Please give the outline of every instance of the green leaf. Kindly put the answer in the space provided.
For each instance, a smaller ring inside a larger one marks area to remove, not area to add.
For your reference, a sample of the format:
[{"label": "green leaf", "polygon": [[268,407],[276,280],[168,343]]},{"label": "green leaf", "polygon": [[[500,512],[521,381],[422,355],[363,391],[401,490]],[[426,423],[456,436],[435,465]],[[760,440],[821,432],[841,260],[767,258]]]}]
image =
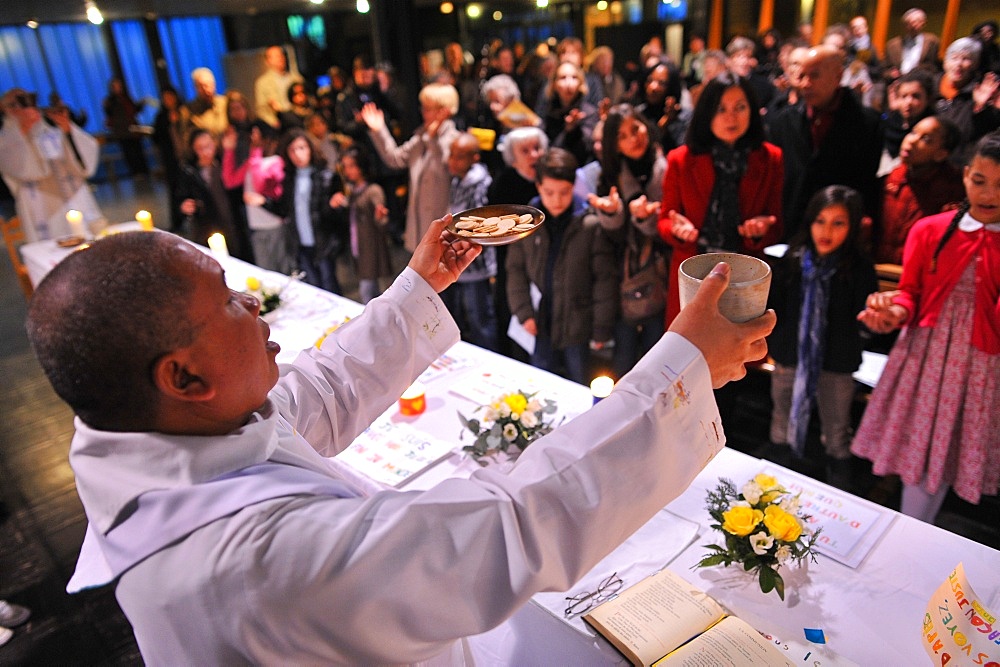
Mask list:
[{"label": "green leaf", "polygon": [[707,567],[721,564],[727,560],[726,556],[723,554],[714,554],[716,555],[705,556],[702,560],[698,562],[697,567]]},{"label": "green leaf", "polygon": [[774,589],[778,593],[779,597],[783,602],[784,599],[784,591],[785,593],[784,583],[783,579],[779,573],[775,571],[772,571],[775,579]]},{"label": "green leaf", "polygon": [[776,572],[766,567],[762,567],[759,569],[758,576],[761,591],[766,594],[775,589],[776,583],[775,577],[777,576]]}]

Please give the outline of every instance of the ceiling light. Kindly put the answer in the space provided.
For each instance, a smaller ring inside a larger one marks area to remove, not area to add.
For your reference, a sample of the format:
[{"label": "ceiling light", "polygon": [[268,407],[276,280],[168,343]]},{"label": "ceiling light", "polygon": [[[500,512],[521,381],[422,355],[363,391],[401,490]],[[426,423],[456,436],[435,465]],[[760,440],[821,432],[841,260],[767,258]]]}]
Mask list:
[{"label": "ceiling light", "polygon": [[494,21],[501,21],[503,17],[503,16],[502,12],[498,10],[499,11],[494,11],[492,17]]},{"label": "ceiling light", "polygon": [[469,18],[476,19],[480,17],[482,13],[482,7],[479,5],[474,3],[467,5],[466,12]]},{"label": "ceiling light", "polygon": [[548,7],[549,1],[550,0],[536,0],[536,6],[539,8],[544,8]]},{"label": "ceiling light", "polygon": [[608,6],[608,4],[607,0],[599,0],[596,5],[597,10],[599,11],[603,11],[607,10]]},{"label": "ceiling light", "polygon": [[323,4],[325,0],[309,0],[310,3],[317,5],[321,5]]},{"label": "ceiling light", "polygon": [[29,20],[26,22],[26,26],[31,29],[37,29],[39,25],[39,23],[35,20]]},{"label": "ceiling light", "polygon": [[87,20],[96,25],[102,24],[104,20],[103,16],[97,6],[92,0],[88,0],[85,4]]},{"label": "ceiling light", "polygon": [[453,3],[448,1],[443,1],[439,7],[441,14],[450,14],[454,11],[454,7]]},{"label": "ceiling light", "polygon": [[370,10],[370,5],[368,0],[357,0],[356,5],[357,11],[362,14],[367,14]]}]

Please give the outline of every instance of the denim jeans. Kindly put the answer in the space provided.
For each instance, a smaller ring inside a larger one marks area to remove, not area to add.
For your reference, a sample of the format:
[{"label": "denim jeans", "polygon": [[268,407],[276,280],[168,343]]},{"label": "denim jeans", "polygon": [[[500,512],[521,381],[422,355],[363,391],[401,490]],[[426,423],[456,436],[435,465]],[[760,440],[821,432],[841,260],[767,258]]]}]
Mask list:
[{"label": "denim jeans", "polygon": [[305,273],[304,281],[338,295],[342,293],[336,273],[335,257],[317,259],[315,255],[315,247],[300,246],[298,254],[299,269]]},{"label": "denim jeans", "polygon": [[[582,384],[588,384],[587,371],[589,356],[589,346],[585,343],[557,350],[552,347],[551,339],[547,336],[539,335],[535,341],[535,349],[531,356],[531,365],[552,372],[558,373],[569,379]],[[560,362],[565,368],[563,373],[559,367]]]},{"label": "denim jeans", "polygon": [[498,351],[498,331],[493,296],[488,278],[469,282],[455,282],[439,295],[458,325],[464,339],[476,345],[492,351]]},{"label": "denim jeans", "polygon": [[664,333],[664,314],[662,311],[656,314],[634,323],[619,320],[615,329],[615,344],[613,364],[613,369],[616,377],[620,378],[632,368],[638,360],[648,352]]}]

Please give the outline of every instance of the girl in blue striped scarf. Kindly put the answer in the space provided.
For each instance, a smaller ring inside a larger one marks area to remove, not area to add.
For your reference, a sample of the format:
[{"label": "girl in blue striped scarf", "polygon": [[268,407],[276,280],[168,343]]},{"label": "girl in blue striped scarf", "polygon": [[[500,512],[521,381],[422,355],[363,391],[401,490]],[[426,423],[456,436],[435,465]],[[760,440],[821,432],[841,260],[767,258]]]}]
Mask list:
[{"label": "girl in blue striped scarf", "polygon": [[778,459],[793,463],[804,456],[809,420],[814,406],[818,408],[828,483],[847,488],[850,483],[851,408],[855,388],[852,374],[860,365],[867,330],[858,324],[855,313],[864,308],[866,296],[877,289],[877,279],[873,265],[860,244],[864,202],[855,190],[835,184],[816,192],[806,208],[804,230],[775,268],[768,305],[775,310],[779,321],[768,341],[769,350],[776,363],[771,388],[773,406],[770,436]]}]

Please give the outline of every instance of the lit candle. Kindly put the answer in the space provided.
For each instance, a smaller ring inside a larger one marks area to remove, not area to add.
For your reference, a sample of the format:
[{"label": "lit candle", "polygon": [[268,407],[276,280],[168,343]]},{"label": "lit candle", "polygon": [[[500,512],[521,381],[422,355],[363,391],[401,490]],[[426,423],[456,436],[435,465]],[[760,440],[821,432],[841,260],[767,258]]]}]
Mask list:
[{"label": "lit candle", "polygon": [[598,376],[591,381],[590,386],[593,398],[593,404],[597,404],[601,400],[609,395],[613,389],[615,384],[613,379],[607,376]]},{"label": "lit candle", "polygon": [[66,216],[66,220],[69,226],[71,234],[79,236],[85,236],[85,230],[83,222],[83,215],[81,211],[72,209],[67,211]]},{"label": "lit candle", "polygon": [[145,210],[140,210],[135,214],[135,219],[141,226],[144,231],[153,231],[154,227],[151,214]]},{"label": "lit candle", "polygon": [[423,413],[426,408],[425,392],[423,386],[418,382],[414,382],[411,386],[406,389],[399,400],[399,405],[400,413],[405,416],[415,416]]},{"label": "lit candle", "polygon": [[219,257],[228,257],[229,255],[228,250],[224,236],[219,233],[213,233],[207,240],[209,247],[212,250],[213,254]]}]

